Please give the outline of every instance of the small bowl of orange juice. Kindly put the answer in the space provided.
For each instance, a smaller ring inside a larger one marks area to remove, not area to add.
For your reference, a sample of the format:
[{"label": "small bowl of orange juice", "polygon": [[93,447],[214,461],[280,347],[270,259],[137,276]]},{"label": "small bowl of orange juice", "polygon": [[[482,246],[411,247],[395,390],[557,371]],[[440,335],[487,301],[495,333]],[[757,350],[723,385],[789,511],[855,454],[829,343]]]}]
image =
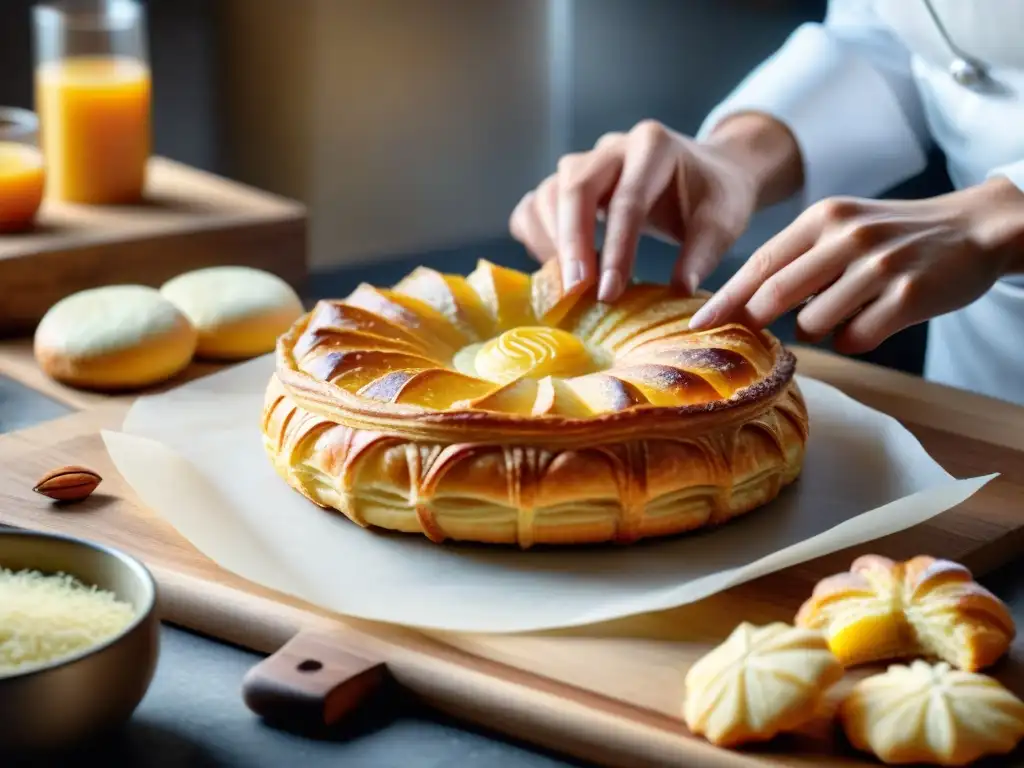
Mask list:
[{"label": "small bowl of orange juice", "polygon": [[45,185],[45,167],[42,153],[37,145],[38,120],[35,114],[25,109],[0,107],[0,235],[29,230],[33,227],[43,197]]}]

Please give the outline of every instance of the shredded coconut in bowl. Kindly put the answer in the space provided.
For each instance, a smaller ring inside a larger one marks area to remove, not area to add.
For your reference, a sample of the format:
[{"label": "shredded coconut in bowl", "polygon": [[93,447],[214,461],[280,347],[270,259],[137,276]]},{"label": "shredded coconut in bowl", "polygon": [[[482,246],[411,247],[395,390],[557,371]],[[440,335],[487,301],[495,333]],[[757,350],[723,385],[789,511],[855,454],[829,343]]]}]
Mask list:
[{"label": "shredded coconut in bowl", "polygon": [[86,585],[74,577],[64,573],[46,574],[33,570],[13,571],[0,567],[0,678],[50,664],[98,645],[116,636],[126,629],[136,616],[134,608],[110,592]]}]

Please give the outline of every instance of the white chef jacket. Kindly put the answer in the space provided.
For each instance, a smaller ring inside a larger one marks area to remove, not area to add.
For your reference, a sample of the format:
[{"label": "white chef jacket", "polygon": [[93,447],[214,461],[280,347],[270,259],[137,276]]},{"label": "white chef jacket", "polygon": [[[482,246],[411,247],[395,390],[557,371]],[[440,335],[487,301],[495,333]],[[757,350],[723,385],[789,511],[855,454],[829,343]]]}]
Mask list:
[{"label": "white chef jacket", "polygon": [[[801,25],[776,53],[747,76],[707,117],[697,135],[704,138],[725,115],[752,110],[769,114],[790,128],[804,158],[805,184],[801,194],[804,206],[833,195],[874,197],[925,169],[927,150],[936,145],[946,153],[949,175],[957,189],[973,185],[999,173],[1024,190],[1024,0],[932,0],[932,4],[950,39],[962,52],[984,63],[999,87],[995,93],[979,93],[955,82],[948,69],[957,56],[950,48],[922,0],[830,0],[824,21]],[[966,308],[932,319],[924,372],[928,379],[1024,405],[1024,275],[1001,279],[989,292]]]}]

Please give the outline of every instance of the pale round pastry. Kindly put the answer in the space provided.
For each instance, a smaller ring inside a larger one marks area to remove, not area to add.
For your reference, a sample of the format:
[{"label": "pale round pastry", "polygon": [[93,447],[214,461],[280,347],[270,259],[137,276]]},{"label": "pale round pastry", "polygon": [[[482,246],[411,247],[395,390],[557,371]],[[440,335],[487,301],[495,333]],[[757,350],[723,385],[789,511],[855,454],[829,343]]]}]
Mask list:
[{"label": "pale round pastry", "polygon": [[967,765],[985,756],[1004,755],[1012,751],[1024,736],[1024,703],[995,679],[983,674],[957,670],[942,661],[933,666],[919,659],[908,666],[892,665],[886,672],[860,680],[839,707],[839,720],[850,743],[856,748],[873,754],[887,764],[931,764],[949,766]]},{"label": "pale round pastry", "polygon": [[215,360],[235,360],[253,357],[274,351],[276,340],[305,312],[301,300],[288,283],[272,273],[244,266],[218,266],[196,270],[179,275],[162,286],[161,293],[185,314],[198,331],[197,357]]},{"label": "pale round pastry", "polygon": [[820,632],[795,627],[779,622],[760,627],[744,622],[739,625],[723,643],[698,660],[689,670],[685,678],[684,721],[692,732],[719,746],[731,747],[746,743],[766,741],[781,733],[798,729],[820,713],[827,690],[843,676],[844,668],[831,652]]},{"label": "pale round pastry", "polygon": [[361,284],[344,300],[321,301],[279,338],[276,371],[268,385],[263,423],[266,449],[278,473],[298,491],[322,507],[339,511],[358,525],[423,534],[433,541],[458,540],[520,545],[629,542],[717,525],[766,504],[800,474],[808,430],[807,410],[794,377],[795,359],[772,335],[734,323],[708,331],[691,332],[688,320],[708,296],[688,297],[660,284],[633,284],[614,305],[598,302],[593,284],[563,291],[556,262],[528,274],[482,261],[468,277],[419,268],[388,290]]},{"label": "pale round pastry", "polygon": [[170,379],[189,365],[196,347],[197,333],[185,316],[155,288],[138,285],[111,285],[81,291],[66,297],[52,306],[37,326],[34,338],[34,354],[42,370],[54,379],[78,388],[102,390],[126,390],[142,388]]}]

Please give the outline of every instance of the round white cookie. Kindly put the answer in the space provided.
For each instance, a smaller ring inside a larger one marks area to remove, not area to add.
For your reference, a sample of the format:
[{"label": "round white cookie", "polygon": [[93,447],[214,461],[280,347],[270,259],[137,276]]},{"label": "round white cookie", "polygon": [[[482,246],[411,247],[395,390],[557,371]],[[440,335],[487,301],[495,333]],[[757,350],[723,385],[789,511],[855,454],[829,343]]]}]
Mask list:
[{"label": "round white cookie", "polygon": [[35,357],[42,370],[54,379],[79,388],[103,390],[126,390],[140,388],[167,380],[189,365],[196,347],[197,333],[184,315],[156,289],[139,285],[110,285],[78,292],[59,301],[50,308],[37,326],[34,339]]},{"label": "round white cookie", "polygon": [[284,280],[268,272],[244,266],[221,266],[201,269],[182,274],[165,283],[161,289],[163,296],[176,305],[189,319],[198,332],[197,357],[216,360],[233,360],[253,357],[273,351],[277,340],[305,311],[298,295]]}]

